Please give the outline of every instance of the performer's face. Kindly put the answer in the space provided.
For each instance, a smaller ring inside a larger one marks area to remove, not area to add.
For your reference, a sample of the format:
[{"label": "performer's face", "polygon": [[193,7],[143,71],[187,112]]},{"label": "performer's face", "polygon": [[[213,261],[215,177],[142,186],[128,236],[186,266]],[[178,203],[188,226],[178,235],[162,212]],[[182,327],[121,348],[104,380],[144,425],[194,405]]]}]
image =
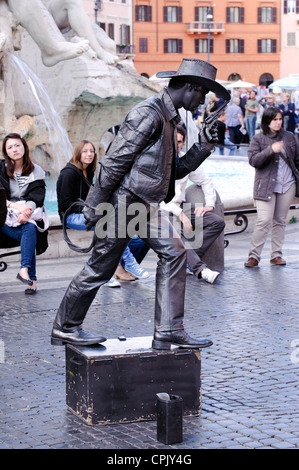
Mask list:
[{"label": "performer's face", "polygon": [[183,100],[183,107],[187,110],[191,111],[193,113],[195,112],[200,104],[204,104],[205,100],[205,97],[209,90],[204,88],[205,87],[196,87],[189,84],[185,87],[185,92]]}]

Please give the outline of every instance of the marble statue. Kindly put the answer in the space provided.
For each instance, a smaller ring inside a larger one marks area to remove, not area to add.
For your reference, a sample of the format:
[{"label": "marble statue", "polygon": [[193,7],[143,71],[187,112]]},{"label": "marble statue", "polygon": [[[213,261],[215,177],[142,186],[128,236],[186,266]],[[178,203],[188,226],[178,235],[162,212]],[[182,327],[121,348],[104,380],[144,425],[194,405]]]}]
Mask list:
[{"label": "marble statue", "polygon": [[[0,141],[8,132],[17,132],[27,138],[33,160],[51,174],[59,172],[69,154],[69,149],[84,137],[93,142],[97,149],[104,147],[102,140],[109,129],[120,124],[130,109],[138,102],[158,92],[160,88],[137,73],[130,56],[120,58],[116,53],[116,44],[99,26],[90,19],[84,9],[82,0],[0,0],[0,65],[2,73],[0,80]],[[69,140],[66,146],[61,145],[61,127]],[[62,123],[59,123],[53,116],[53,109]],[[45,106],[43,102],[45,95],[40,86],[44,88],[47,96]]]},{"label": "marble statue", "polygon": [[[13,51],[13,33],[18,22],[24,28],[25,28],[41,50],[42,60],[45,66],[52,66],[62,61],[78,57],[90,48],[94,54],[94,58],[100,59],[110,65],[114,64],[119,60],[115,50],[115,44],[98,25],[92,23],[85,11],[81,0],[0,0],[0,51]],[[80,39],[72,41],[67,41],[60,31],[66,28],[71,28]]]}]

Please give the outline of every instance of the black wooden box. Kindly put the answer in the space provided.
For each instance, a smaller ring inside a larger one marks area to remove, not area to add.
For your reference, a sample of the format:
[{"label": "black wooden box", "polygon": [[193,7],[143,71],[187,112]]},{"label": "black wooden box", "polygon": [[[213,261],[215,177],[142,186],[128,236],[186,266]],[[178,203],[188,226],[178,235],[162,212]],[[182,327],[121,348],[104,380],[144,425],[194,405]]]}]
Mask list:
[{"label": "black wooden box", "polygon": [[104,344],[91,347],[77,347],[70,345],[66,345],[66,401],[67,407],[87,424],[94,425],[131,422],[156,419],[156,408],[157,394],[162,392],[180,396],[183,400],[183,416],[199,416],[201,405],[201,367],[200,350],[174,348],[169,351],[158,351],[151,348],[152,337],[137,337],[124,340],[115,339],[107,340]]}]

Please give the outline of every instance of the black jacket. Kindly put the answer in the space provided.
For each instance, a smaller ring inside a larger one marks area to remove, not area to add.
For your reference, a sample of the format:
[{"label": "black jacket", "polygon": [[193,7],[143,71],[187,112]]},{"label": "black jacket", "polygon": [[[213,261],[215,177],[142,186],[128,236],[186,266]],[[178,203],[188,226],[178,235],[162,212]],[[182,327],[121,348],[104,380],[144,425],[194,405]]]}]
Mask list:
[{"label": "black jacket", "polygon": [[5,223],[7,213],[6,200],[6,192],[3,186],[0,181],[0,227],[2,227]]},{"label": "black jacket", "polygon": [[[58,178],[56,187],[57,193],[58,211],[61,219],[62,219],[63,213],[75,202],[79,199],[85,200],[87,196],[89,190],[92,184],[93,177],[93,173],[88,174],[88,179],[84,178],[83,171],[79,169],[71,163],[67,163],[65,167],[61,171]],[[79,205],[77,209],[75,205],[74,212],[79,212],[83,209]]]},{"label": "black jacket", "polygon": [[[171,200],[175,193],[175,179],[180,179],[196,169],[211,153],[211,147],[204,144],[195,143],[182,158],[178,158],[175,127],[180,119],[178,112],[175,108],[167,89],[164,89],[156,95],[136,105],[128,114],[106,155],[101,158],[99,176],[94,186],[89,193],[86,202],[94,208],[101,203],[109,202],[112,195],[117,188],[121,186],[128,190],[146,203],[158,203]],[[94,219],[94,210],[86,207],[83,210],[86,220]]]}]

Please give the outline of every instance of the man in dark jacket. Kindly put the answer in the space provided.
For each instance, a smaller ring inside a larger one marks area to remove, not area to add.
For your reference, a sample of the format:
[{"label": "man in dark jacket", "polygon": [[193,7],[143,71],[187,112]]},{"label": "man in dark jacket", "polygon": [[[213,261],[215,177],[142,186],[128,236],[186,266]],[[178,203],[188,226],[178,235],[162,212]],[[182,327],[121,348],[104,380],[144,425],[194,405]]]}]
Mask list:
[{"label": "man in dark jacket", "polygon": [[[180,119],[178,109],[182,107],[193,112],[204,102],[206,93],[211,90],[226,100],[230,100],[230,95],[225,88],[215,81],[216,69],[211,64],[197,59],[184,59],[177,72],[160,72],[156,75],[165,78],[171,78],[169,85],[158,94],[140,103],[131,110],[122,125],[108,152],[101,160],[98,180],[89,193],[84,211],[87,227],[96,226],[95,232],[97,236],[91,257],[83,269],[71,282],[59,307],[53,327],[52,336],[52,344],[61,345],[66,343],[79,344],[91,344],[104,342],[106,337],[90,335],[82,329],[83,320],[100,286],[109,280],[114,272],[125,248],[136,231],[136,205],[146,218],[139,235],[158,254],[159,260],[157,265],[156,280],[155,320],[153,346],[157,349],[170,349],[172,344],[190,348],[203,348],[213,344],[209,339],[193,339],[185,332],[183,324],[186,269],[186,253],[182,241],[171,225],[168,217],[159,211],[159,203],[163,200],[167,202],[173,198],[175,180],[183,177],[198,167],[209,155],[217,140],[213,125],[209,130],[204,126],[200,134],[200,143],[195,143],[183,158],[177,159],[176,125]],[[108,231],[103,231],[108,224]]]}]

